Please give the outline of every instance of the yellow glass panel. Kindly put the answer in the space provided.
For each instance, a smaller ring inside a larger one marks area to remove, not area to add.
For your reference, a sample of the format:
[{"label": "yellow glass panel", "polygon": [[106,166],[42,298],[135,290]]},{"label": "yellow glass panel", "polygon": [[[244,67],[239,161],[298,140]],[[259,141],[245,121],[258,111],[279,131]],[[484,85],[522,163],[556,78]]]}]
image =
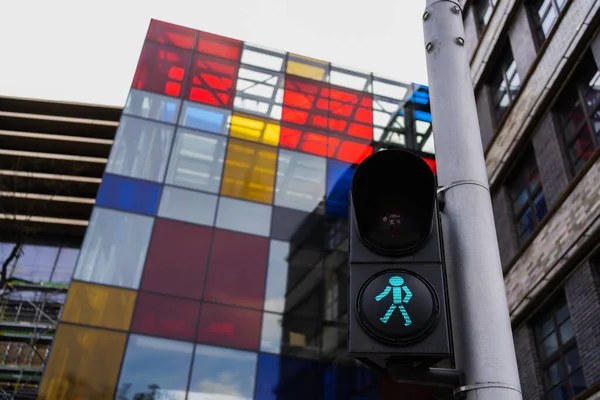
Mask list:
[{"label": "yellow glass panel", "polygon": [[230,130],[230,136],[243,139],[266,144],[273,146],[279,146],[280,126],[276,121],[240,114],[236,114],[232,116]]},{"label": "yellow glass panel", "polygon": [[222,183],[221,194],[233,197],[270,204],[273,198],[274,185],[277,156],[277,149],[236,139],[230,139],[228,146]]},{"label": "yellow glass panel", "polygon": [[40,388],[38,400],[112,400],[127,337],[125,333],[60,324],[43,377]]},{"label": "yellow glass panel", "polygon": [[78,282],[73,282],[69,291],[68,297],[62,317],[62,321],[122,330],[128,330],[130,325],[136,296],[136,292],[134,291]]},{"label": "yellow glass panel", "polygon": [[286,71],[289,74],[295,75],[311,79],[322,81],[324,78],[328,67],[328,63],[320,60],[311,58],[304,56],[289,53]]}]

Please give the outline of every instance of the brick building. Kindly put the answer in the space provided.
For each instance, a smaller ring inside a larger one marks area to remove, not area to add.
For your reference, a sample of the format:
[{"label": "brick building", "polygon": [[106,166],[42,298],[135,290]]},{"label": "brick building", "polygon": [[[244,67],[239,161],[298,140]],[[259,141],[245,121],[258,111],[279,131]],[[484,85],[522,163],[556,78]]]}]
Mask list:
[{"label": "brick building", "polygon": [[600,228],[600,71],[600,2],[592,0],[542,0],[528,1],[502,0],[462,0],[466,38],[495,215],[496,225],[523,391],[524,399],[594,399],[600,389],[600,268],[598,253]]}]

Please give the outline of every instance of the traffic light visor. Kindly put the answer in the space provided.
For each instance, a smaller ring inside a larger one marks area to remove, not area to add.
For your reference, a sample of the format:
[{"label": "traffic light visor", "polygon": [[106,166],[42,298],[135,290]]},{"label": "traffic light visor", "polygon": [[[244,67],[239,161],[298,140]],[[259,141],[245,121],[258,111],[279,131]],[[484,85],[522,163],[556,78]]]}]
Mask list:
[{"label": "traffic light visor", "polygon": [[417,155],[404,150],[392,149],[378,152],[364,160],[357,169],[353,178],[351,195],[358,233],[362,241],[373,250],[385,255],[401,255],[417,249],[427,240],[431,232],[433,214],[435,206],[436,183],[434,174],[427,163]]}]

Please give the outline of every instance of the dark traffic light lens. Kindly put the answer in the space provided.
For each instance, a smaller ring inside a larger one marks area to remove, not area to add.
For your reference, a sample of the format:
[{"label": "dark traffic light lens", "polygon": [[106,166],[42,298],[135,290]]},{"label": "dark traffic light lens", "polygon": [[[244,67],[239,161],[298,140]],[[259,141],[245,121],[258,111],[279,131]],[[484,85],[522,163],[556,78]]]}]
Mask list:
[{"label": "dark traffic light lens", "polygon": [[377,153],[366,159],[358,168],[353,178],[352,197],[359,235],[364,242],[375,251],[390,255],[404,253],[415,249],[429,237],[433,215],[436,185],[433,173],[427,163],[414,154],[400,150],[387,150]]}]

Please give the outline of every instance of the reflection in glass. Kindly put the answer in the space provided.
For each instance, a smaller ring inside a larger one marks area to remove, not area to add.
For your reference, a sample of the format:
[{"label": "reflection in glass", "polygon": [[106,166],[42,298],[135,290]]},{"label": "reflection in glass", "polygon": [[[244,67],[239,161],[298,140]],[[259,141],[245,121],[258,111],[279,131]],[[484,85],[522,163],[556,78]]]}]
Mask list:
[{"label": "reflection in glass", "polygon": [[175,123],[178,115],[181,100],[158,94],[139,91],[134,89],[130,91],[123,113],[126,114],[159,121],[169,123]]},{"label": "reflection in glass", "polygon": [[57,282],[66,283],[70,282],[72,277],[80,250],[76,248],[69,248],[63,247],[60,251],[59,255],[51,280],[53,282]]},{"label": "reflection in glass", "polygon": [[180,400],[185,400],[190,365],[192,360],[193,344],[173,340],[154,338],[138,335],[131,335],[129,341],[123,363],[116,396],[120,400],[157,399]]},{"label": "reflection in glass", "polygon": [[[20,257],[10,265],[7,272],[9,277],[27,280],[35,282],[46,282],[50,280],[55,263],[57,259],[59,248],[53,246],[23,245],[21,249],[22,252]],[[1,255],[3,261],[8,258],[14,246],[12,243],[6,243]]]},{"label": "reflection in glass", "polygon": [[320,337],[321,330],[317,320],[311,320],[288,314],[280,314],[264,313],[261,338],[261,352],[263,352],[286,355],[293,355],[298,357],[315,359],[319,357]]},{"label": "reflection in glass", "polygon": [[286,242],[271,239],[269,252],[268,271],[265,293],[265,298],[264,309],[268,311],[281,312],[285,311],[285,298],[287,290],[288,267],[287,258],[289,255],[290,245]]},{"label": "reflection in glass", "polygon": [[170,184],[213,193],[218,193],[220,187],[223,164],[225,153],[226,139],[222,137],[184,129],[178,129],[167,173],[166,183]]},{"label": "reflection in glass", "polygon": [[92,215],[74,277],[75,279],[137,289],[140,281],[145,257],[154,218],[96,207]]},{"label": "reflection in glass", "polygon": [[249,350],[258,350],[261,327],[261,312],[248,309],[215,304],[205,302],[202,307],[197,337],[198,342]]},{"label": "reflection in glass", "polygon": [[277,179],[274,203],[279,206],[284,206],[293,209],[297,209],[309,212],[313,212],[318,205],[323,201],[325,193],[326,158],[284,150],[282,149],[279,153],[277,169]]},{"label": "reflection in glass", "polygon": [[217,196],[168,186],[165,186],[163,192],[158,213],[159,216],[166,218],[203,225],[212,226],[214,221],[217,203]]},{"label": "reflection in glass", "polygon": [[179,124],[186,127],[201,130],[208,132],[226,135],[228,132],[228,123],[231,116],[231,111],[191,102],[185,101],[183,104],[183,109],[180,116]]},{"label": "reflection in glass", "polygon": [[197,345],[194,360],[189,392],[187,400],[196,400],[220,399],[227,400],[252,400],[254,391],[257,354],[245,351],[218,348],[202,345]]},{"label": "reflection in glass", "polygon": [[269,236],[271,221],[271,206],[240,200],[223,197],[220,197],[216,222],[216,227],[263,236]]},{"label": "reflection in glass", "polygon": [[174,130],[171,126],[130,117],[123,116],[120,123],[106,168],[106,172],[131,177],[149,180],[162,183],[165,173]]}]

